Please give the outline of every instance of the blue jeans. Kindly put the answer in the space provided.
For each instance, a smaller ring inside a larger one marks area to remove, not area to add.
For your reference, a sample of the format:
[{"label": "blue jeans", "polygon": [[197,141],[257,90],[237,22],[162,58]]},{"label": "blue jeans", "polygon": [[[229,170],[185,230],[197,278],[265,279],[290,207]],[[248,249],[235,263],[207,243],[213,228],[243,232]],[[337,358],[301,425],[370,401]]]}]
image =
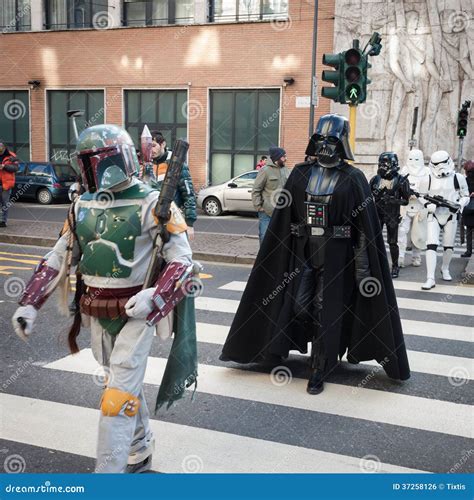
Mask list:
[{"label": "blue jeans", "polygon": [[0,187],[0,199],[1,205],[0,218],[0,222],[2,222],[6,223],[7,221],[10,197],[12,189],[7,190],[3,190],[1,186]]},{"label": "blue jeans", "polygon": [[260,245],[261,245],[269,224],[271,217],[268,215],[263,211],[259,211],[258,213],[259,221],[259,237]]}]

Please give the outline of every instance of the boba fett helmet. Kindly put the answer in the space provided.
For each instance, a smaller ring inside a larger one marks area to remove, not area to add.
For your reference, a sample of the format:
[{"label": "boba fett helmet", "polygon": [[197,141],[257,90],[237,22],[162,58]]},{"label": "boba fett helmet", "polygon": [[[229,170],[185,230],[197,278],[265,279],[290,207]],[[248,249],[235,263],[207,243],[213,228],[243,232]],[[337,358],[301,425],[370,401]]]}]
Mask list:
[{"label": "boba fett helmet", "polygon": [[76,149],[76,156],[85,188],[90,192],[94,192],[112,189],[126,182],[133,176],[138,174],[139,164],[134,143],[128,133],[120,126],[103,124],[90,127],[84,130],[78,137]]}]

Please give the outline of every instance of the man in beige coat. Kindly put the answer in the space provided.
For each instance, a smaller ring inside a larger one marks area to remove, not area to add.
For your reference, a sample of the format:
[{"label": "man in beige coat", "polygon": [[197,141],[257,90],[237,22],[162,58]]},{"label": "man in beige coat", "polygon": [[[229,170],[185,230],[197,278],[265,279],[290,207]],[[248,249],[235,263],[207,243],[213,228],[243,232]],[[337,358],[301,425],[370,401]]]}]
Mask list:
[{"label": "man in beige coat", "polygon": [[285,150],[279,147],[271,147],[269,150],[269,157],[266,164],[259,172],[255,180],[252,192],[252,200],[259,217],[259,233],[260,245],[262,242],[274,209],[277,204],[280,193],[288,179],[289,173],[288,169],[285,165],[287,158]]}]

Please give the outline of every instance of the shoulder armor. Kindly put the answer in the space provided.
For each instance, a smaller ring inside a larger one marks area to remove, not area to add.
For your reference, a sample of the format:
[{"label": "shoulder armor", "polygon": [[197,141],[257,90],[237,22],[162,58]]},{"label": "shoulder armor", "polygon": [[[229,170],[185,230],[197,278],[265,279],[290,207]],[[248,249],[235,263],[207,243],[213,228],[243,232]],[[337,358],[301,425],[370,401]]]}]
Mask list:
[{"label": "shoulder armor", "polygon": [[170,219],[166,225],[168,231],[173,234],[179,234],[185,232],[188,228],[184,218],[181,212],[175,203],[176,202],[172,202],[170,209],[171,214]]}]

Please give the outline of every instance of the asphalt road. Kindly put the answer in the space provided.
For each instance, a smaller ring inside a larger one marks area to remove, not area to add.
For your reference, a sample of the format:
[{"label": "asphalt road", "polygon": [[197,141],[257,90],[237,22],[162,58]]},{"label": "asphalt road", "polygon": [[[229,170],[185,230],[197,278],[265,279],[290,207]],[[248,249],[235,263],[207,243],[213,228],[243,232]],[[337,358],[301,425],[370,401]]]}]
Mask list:
[{"label": "asphalt road", "polygon": [[[217,217],[209,217],[199,210],[198,213],[198,219],[195,225],[195,230],[201,232],[234,234],[258,236],[258,220],[255,215],[249,214],[230,214]],[[51,222],[62,222],[65,220],[69,204],[54,204],[45,206],[32,202],[25,202],[21,201],[13,204],[9,211],[9,220],[17,220]]]},{"label": "asphalt road", "polygon": [[[220,362],[219,355],[251,267],[205,264],[202,295],[196,299],[198,327],[199,383],[193,402],[183,401],[153,417],[152,425],[157,438],[153,467],[160,472],[186,472],[191,469],[203,472],[400,472],[419,471],[442,472],[473,472],[471,426],[473,395],[472,387],[473,287],[457,286],[465,261],[455,257],[452,268],[455,281],[448,286],[441,283],[431,292],[422,292],[418,287],[424,279],[424,268],[405,268],[395,283],[412,372],[412,378],[403,384],[390,381],[381,369],[365,364],[354,366],[343,362],[331,376],[325,390],[320,396],[308,396],[304,390],[308,373],[307,356],[295,353],[274,371],[260,366],[242,366]],[[0,341],[1,405],[4,409],[0,426],[0,462],[6,468],[14,462],[27,472],[92,472],[94,461],[97,411],[102,388],[95,368],[91,368],[89,331],[85,328],[79,337],[82,350],[78,357],[69,357],[65,339],[69,321],[58,316],[54,295],[41,310],[35,333],[27,345],[13,334],[10,319],[16,307],[17,297],[35,264],[47,249],[0,244]],[[145,390],[149,406],[153,406],[161,374],[159,359],[167,356],[171,343],[155,340],[148,366]]]}]

